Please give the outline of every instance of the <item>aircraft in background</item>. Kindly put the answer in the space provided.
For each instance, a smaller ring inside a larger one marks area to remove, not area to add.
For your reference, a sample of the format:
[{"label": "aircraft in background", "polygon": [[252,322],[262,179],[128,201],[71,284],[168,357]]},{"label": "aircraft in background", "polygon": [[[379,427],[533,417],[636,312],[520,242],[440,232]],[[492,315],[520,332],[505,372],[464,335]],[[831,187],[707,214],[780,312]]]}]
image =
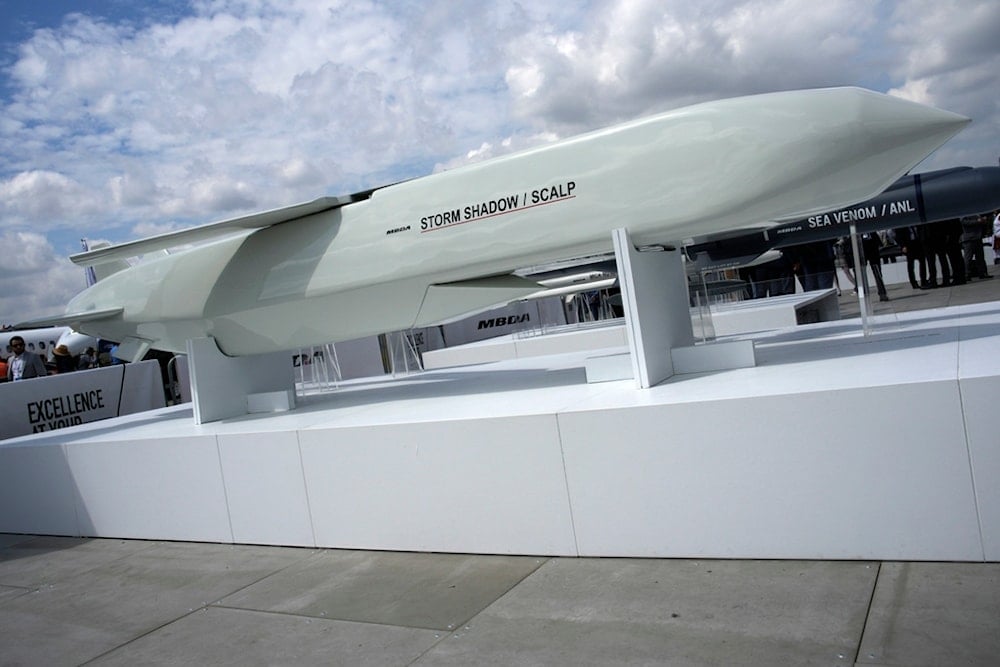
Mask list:
[{"label": "aircraft in background", "polygon": [[25,350],[37,354],[47,361],[51,361],[52,352],[60,342],[63,336],[72,332],[68,326],[54,326],[45,328],[29,329],[11,329],[0,332],[0,357],[6,359],[13,353],[9,343],[11,337],[20,336],[25,340]]}]

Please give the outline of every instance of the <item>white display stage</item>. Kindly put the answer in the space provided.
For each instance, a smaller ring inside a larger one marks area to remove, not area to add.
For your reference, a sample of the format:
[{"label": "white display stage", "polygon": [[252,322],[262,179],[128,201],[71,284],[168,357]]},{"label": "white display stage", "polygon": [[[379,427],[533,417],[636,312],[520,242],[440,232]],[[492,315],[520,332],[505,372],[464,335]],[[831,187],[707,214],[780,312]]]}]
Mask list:
[{"label": "white display stage", "polygon": [[837,290],[832,288],[807,292],[715,304],[710,307],[711,323],[716,336],[723,336],[796,326],[798,324],[840,320],[840,313]]},{"label": "white display stage", "polygon": [[583,367],[588,353],[579,351],[415,374],[346,382],[334,393],[300,398],[294,412],[249,415],[198,426],[186,405],[0,442],[0,532],[451,552],[598,556],[1000,561],[1000,302],[901,314],[896,321],[878,320],[873,336],[862,337],[858,320],[819,323],[755,335],[757,367],[673,377],[648,390],[637,390],[633,380],[586,384]]},{"label": "white display stage", "polygon": [[[623,317],[617,319],[551,327],[546,331],[530,330],[424,352],[422,358],[425,369],[434,369],[553,354],[562,352],[595,350],[605,347],[628,345]],[[694,332],[711,329],[717,337],[794,326],[799,322],[839,320],[839,305],[836,289],[823,290],[727,303],[712,304],[705,312],[706,322],[702,322],[702,315],[697,308],[690,309]]]}]

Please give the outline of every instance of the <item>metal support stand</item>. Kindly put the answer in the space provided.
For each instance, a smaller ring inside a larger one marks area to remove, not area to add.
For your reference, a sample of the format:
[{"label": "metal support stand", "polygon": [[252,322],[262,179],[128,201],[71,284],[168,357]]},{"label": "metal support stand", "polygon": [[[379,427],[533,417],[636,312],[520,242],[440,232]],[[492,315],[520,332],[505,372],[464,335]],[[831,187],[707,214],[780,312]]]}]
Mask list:
[{"label": "metal support stand", "polygon": [[855,221],[850,223],[850,232],[854,262],[855,281],[859,304],[859,308],[864,336],[869,336],[871,332],[869,319],[871,316],[870,301],[867,297],[867,270],[865,266],[863,253],[860,247]]}]

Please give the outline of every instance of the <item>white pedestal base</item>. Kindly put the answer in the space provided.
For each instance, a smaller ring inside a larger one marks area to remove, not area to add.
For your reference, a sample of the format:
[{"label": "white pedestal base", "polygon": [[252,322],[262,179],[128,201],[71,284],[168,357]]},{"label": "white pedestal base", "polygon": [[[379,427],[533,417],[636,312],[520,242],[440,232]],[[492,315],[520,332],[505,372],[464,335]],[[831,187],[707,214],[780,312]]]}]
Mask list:
[{"label": "white pedestal base", "polygon": [[870,336],[844,333],[844,320],[756,338],[756,367],[704,373],[637,391],[632,381],[586,384],[581,353],[506,362],[474,369],[432,371],[396,382],[380,378],[346,382],[338,393],[306,399],[297,411],[193,424],[189,407],[179,406],[0,443],[0,532],[455,552],[597,556],[1000,561],[1000,451],[996,440],[995,397],[1000,395],[1000,311],[995,303],[900,315],[900,328]]}]

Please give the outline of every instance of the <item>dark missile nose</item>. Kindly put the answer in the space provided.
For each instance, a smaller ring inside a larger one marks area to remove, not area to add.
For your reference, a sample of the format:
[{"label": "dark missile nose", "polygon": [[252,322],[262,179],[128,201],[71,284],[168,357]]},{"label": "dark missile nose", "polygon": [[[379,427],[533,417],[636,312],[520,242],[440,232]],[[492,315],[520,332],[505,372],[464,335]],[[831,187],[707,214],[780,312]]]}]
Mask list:
[{"label": "dark missile nose", "polygon": [[942,219],[982,213],[1000,208],[1000,167],[978,167],[947,174],[940,178],[922,180],[922,196],[928,220]]}]

